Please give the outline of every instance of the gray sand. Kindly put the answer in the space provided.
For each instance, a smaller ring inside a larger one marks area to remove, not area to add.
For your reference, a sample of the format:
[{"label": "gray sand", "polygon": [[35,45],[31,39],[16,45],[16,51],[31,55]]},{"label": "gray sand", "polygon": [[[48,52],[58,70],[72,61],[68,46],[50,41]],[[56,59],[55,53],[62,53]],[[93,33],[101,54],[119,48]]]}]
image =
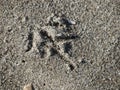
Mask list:
[{"label": "gray sand", "polygon": [[[24,85],[32,83],[35,89],[36,90],[120,90],[120,0],[0,0],[0,90],[23,90]],[[54,17],[50,15],[55,14]]]}]

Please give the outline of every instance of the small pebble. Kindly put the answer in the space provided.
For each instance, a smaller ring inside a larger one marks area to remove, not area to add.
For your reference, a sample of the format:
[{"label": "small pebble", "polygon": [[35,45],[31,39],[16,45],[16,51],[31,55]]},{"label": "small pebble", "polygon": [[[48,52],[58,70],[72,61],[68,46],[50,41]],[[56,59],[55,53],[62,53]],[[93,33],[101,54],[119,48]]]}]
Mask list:
[{"label": "small pebble", "polygon": [[28,84],[24,86],[23,90],[34,90],[33,87],[33,85],[32,84]]},{"label": "small pebble", "polygon": [[69,20],[68,21],[71,25],[75,25],[77,23],[75,21]]},{"label": "small pebble", "polygon": [[24,22],[28,21],[28,16],[22,18],[22,22]]}]

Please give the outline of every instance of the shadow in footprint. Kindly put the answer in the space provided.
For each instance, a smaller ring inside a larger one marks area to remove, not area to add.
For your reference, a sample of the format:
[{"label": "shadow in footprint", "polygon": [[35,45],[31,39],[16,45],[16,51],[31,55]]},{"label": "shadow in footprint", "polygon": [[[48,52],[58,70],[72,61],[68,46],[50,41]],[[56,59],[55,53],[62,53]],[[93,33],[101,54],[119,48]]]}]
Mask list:
[{"label": "shadow in footprint", "polygon": [[26,52],[30,51],[32,47],[33,39],[33,33],[31,32],[29,32],[28,36],[28,40],[27,38],[28,42],[29,40]]},{"label": "shadow in footprint", "polygon": [[56,49],[52,48],[50,49],[51,55],[52,56],[59,53],[58,52]]},{"label": "shadow in footprint", "polygon": [[72,45],[71,42],[67,42],[65,43],[64,44],[64,52],[66,53],[70,53],[68,52],[72,49]]}]

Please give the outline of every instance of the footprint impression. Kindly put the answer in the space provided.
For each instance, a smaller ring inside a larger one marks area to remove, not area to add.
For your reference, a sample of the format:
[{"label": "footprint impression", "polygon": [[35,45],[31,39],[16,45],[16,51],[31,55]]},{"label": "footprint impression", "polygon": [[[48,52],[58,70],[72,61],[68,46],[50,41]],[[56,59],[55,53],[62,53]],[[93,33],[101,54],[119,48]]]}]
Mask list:
[{"label": "footprint impression", "polygon": [[78,35],[72,33],[72,28],[76,23],[73,21],[69,21],[71,20],[66,19],[66,17],[62,16],[58,16],[54,14],[53,14],[49,17],[48,17],[47,21],[47,25],[46,25],[42,27],[38,30],[30,31],[28,35],[27,40],[24,40],[27,42],[25,52],[34,52],[38,53],[38,56],[39,54],[41,58],[49,58],[51,56],[58,54],[65,62],[69,63],[69,65],[71,68],[72,71],[75,67],[76,66],[74,62],[70,58],[72,54],[72,49],[73,45],[72,40],[76,39],[77,37],[78,39]]}]

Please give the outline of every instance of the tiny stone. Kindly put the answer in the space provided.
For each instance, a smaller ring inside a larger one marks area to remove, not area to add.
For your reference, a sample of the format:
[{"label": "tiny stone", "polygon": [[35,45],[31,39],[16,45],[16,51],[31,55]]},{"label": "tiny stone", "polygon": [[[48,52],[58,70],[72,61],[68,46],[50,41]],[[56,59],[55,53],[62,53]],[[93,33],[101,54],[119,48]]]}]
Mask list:
[{"label": "tiny stone", "polygon": [[28,16],[22,18],[22,22],[26,22],[28,20]]},{"label": "tiny stone", "polygon": [[78,59],[79,64],[82,60],[81,57],[80,59]]},{"label": "tiny stone", "polygon": [[33,85],[32,84],[28,84],[24,86],[23,90],[34,90]]},{"label": "tiny stone", "polygon": [[22,19],[22,22],[25,22],[26,21],[24,16]]},{"label": "tiny stone", "polygon": [[69,20],[68,21],[69,23],[73,25],[76,24],[75,21]]},{"label": "tiny stone", "polygon": [[69,69],[70,71],[70,68],[68,64],[65,64],[68,71]]},{"label": "tiny stone", "polygon": [[67,71],[68,70],[69,70],[73,71],[75,67],[71,64],[66,64]]},{"label": "tiny stone", "polygon": [[120,72],[118,72],[118,75],[120,75]]}]

